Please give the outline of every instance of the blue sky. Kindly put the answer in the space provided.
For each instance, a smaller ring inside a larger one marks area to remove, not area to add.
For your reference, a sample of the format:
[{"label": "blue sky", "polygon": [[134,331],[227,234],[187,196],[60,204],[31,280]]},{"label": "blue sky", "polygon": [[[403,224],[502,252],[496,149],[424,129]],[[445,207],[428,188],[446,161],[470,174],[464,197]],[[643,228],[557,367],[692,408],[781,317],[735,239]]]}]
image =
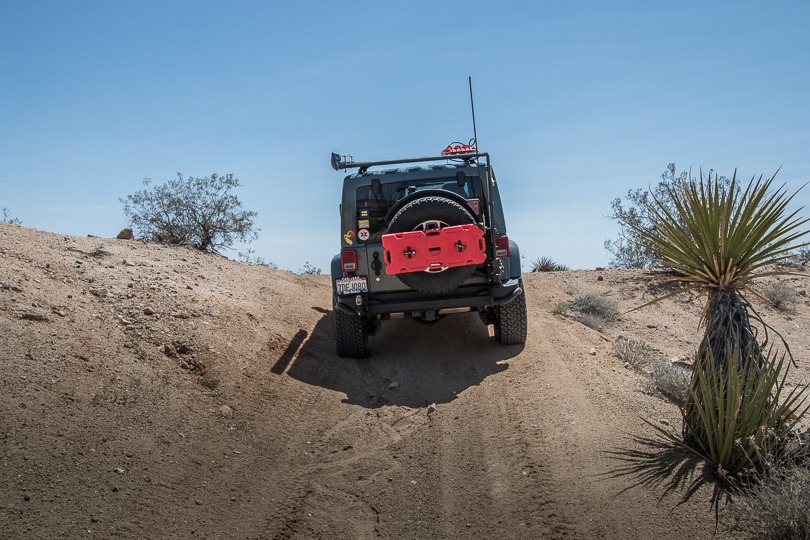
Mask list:
[{"label": "blue sky", "polygon": [[[616,236],[617,226],[606,218],[613,198],[656,182],[670,161],[680,170],[712,168],[729,177],[736,166],[743,179],[775,172],[794,191],[810,179],[810,1],[652,2],[424,2],[94,1],[0,0],[0,207],[8,207],[24,225],[63,234],[113,236],[127,224],[119,198],[140,189],[144,177],[161,183],[181,172],[187,176],[233,173],[243,183],[238,193],[246,209],[258,211],[259,240],[251,244],[257,255],[295,271],[307,261],[324,269],[339,248],[338,208],[342,175],[328,167],[331,150],[368,160],[434,155],[451,141],[471,139],[467,76],[473,77],[480,148],[492,154],[507,213],[510,237],[517,240],[527,261],[544,255],[577,269],[607,264],[603,241]],[[809,190],[797,196],[795,207],[809,205]]]}]

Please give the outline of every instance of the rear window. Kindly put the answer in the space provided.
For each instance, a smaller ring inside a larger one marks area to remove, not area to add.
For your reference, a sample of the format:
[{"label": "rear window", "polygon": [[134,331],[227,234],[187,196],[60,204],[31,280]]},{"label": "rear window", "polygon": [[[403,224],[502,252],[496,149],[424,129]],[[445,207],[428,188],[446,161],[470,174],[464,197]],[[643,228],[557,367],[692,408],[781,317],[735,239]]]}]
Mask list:
[{"label": "rear window", "polygon": [[414,192],[430,189],[439,189],[449,191],[467,199],[477,198],[476,191],[477,177],[467,177],[464,185],[460,186],[455,178],[432,179],[426,180],[413,180],[384,184],[380,184],[379,192],[375,194],[372,184],[365,185],[358,188],[356,198],[358,226],[358,232],[366,228],[369,233],[368,241],[380,241],[382,236],[387,233],[387,225],[385,217],[389,211],[398,201]]}]

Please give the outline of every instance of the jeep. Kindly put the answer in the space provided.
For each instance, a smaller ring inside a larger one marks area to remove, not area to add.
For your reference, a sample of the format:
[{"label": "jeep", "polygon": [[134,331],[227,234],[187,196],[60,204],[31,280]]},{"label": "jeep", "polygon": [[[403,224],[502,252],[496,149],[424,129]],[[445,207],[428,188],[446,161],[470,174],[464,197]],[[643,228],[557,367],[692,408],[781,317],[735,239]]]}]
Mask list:
[{"label": "jeep", "polygon": [[523,344],[527,334],[527,314],[518,245],[508,237],[498,186],[488,153],[469,145],[452,143],[437,156],[356,163],[351,157],[332,153],[331,165],[336,170],[359,169],[344,177],[341,206],[341,251],[331,261],[336,349],[340,357],[364,358],[369,355],[369,336],[376,333],[382,321],[394,318],[408,318],[429,325],[450,314],[477,311],[485,325],[494,325],[495,340],[504,345]]}]

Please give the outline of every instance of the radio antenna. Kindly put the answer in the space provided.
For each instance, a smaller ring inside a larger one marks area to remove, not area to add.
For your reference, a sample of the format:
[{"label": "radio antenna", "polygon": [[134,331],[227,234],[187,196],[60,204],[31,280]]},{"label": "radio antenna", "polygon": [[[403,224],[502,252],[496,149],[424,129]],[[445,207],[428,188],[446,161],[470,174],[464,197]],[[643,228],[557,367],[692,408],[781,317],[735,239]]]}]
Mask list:
[{"label": "radio antenna", "polygon": [[472,80],[471,76],[468,76],[469,89],[470,93],[470,99],[472,118],[473,130],[474,132],[473,145],[477,150],[479,147],[477,137],[477,133],[476,126],[474,105],[473,94]]}]

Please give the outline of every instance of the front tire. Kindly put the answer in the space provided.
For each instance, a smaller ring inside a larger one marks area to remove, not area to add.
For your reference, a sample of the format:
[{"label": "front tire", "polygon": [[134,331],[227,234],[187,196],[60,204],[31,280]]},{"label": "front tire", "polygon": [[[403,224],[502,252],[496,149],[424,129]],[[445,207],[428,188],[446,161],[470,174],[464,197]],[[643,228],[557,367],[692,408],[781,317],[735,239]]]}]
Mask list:
[{"label": "front tire", "polygon": [[333,311],[336,350],[338,356],[349,358],[365,358],[369,355],[368,338],[369,333],[368,328],[364,321],[361,317],[345,313],[336,307]]},{"label": "front tire", "polygon": [[496,307],[495,310],[495,320],[494,327],[496,340],[503,345],[511,345],[524,344],[527,337],[527,308],[524,292],[510,302]]}]

